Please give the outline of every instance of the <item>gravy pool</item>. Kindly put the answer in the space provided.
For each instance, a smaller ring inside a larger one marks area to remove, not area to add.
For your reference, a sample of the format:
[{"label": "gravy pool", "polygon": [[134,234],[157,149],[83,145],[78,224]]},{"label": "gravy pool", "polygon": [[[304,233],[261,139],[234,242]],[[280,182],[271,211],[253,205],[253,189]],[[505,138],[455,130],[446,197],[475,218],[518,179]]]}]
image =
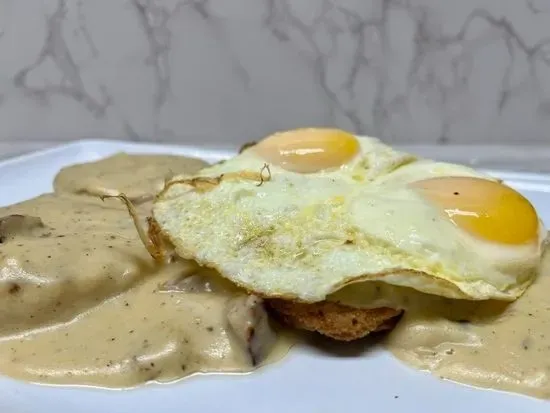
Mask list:
[{"label": "gravy pool", "polygon": [[[141,243],[125,207],[116,199],[98,200],[97,195],[110,195],[121,189],[129,193],[143,218],[149,213],[151,200],[168,172],[192,172],[204,165],[201,161],[180,157],[117,155],[98,162],[66,168],[55,178],[55,192],[0,209],[0,371],[8,376],[39,383],[89,385],[105,387],[127,387],[153,380],[163,382],[175,380],[197,372],[246,372],[284,355],[293,342],[267,328],[267,316],[259,312],[259,304],[209,270],[199,270],[192,262],[178,261],[164,265],[155,264]],[[248,344],[243,337],[250,328],[255,328],[258,343]],[[183,280],[195,280],[186,285]]]},{"label": "gravy pool", "polygon": [[522,297],[511,303],[500,301],[480,301],[454,300],[421,293],[409,288],[395,287],[381,283],[363,284],[345,288],[333,295],[333,300],[357,307],[376,307],[388,306],[405,310],[401,319],[383,340],[383,345],[398,358],[414,368],[430,372],[438,377],[476,386],[521,393],[541,398],[550,399],[550,255],[547,250],[542,262],[540,274]]},{"label": "gravy pool", "polygon": [[[191,262],[177,261],[165,266],[156,266],[146,252],[124,207],[116,200],[99,201],[95,196],[116,194],[122,189],[134,201],[141,216],[145,217],[150,212],[150,202],[168,175],[184,171],[191,173],[204,165],[201,161],[169,156],[133,156],[119,154],[98,162],[64,168],[54,181],[55,192],[0,209],[0,371],[10,376],[35,382],[61,384],[84,384],[105,387],[127,387],[150,381],[171,381],[198,372],[243,372],[257,368],[258,361],[230,326],[227,315],[239,299],[246,313],[252,306],[241,292],[211,271],[201,274]],[[352,304],[365,301],[365,295],[370,294],[372,307],[396,303],[406,309],[406,313],[393,331],[384,339],[384,345],[398,358],[411,366],[458,382],[550,399],[550,255],[546,254],[540,276],[521,298],[513,303],[448,300],[382,285],[354,286],[336,294],[334,299]],[[287,336],[279,335],[262,357],[264,363],[282,357],[294,342]],[[182,280],[195,280],[183,287]]]}]

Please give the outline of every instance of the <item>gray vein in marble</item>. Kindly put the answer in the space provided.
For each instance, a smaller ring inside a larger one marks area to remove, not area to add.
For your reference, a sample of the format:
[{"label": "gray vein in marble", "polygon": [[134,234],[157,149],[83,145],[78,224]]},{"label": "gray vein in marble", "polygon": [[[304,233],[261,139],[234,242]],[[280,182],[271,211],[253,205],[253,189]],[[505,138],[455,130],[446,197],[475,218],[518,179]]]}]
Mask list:
[{"label": "gray vein in marble", "polygon": [[[432,97],[430,106],[441,115],[441,129],[439,141],[443,143],[449,140],[448,133],[454,122],[462,117],[452,107],[457,96],[468,93],[469,81],[475,54],[492,42],[504,40],[510,57],[502,77],[502,85],[498,102],[498,110],[500,114],[517,92],[522,90],[525,82],[538,81],[535,65],[541,62],[548,66],[548,58],[541,53],[549,44],[549,38],[544,38],[531,45],[522,37],[506,17],[496,17],[484,9],[474,9],[467,17],[457,33],[451,35],[444,32],[430,7],[410,1],[383,0],[373,1],[375,12],[368,18],[362,17],[358,11],[345,8],[337,2],[323,1],[323,10],[320,17],[308,24],[294,15],[289,1],[273,1],[269,2],[270,12],[266,25],[280,41],[297,45],[300,40],[305,42],[307,55],[319,85],[333,105],[332,116],[336,110],[347,116],[355,131],[383,136],[391,115],[396,113],[396,109],[406,110],[411,91],[418,87],[420,93]],[[388,11],[406,10],[414,24],[415,49],[409,71],[407,89],[392,96],[387,93],[388,67],[383,57],[391,53],[388,38]],[[334,47],[338,37],[345,29],[352,35],[356,44],[356,52],[351,59],[352,63],[341,84],[334,86],[327,81],[327,72],[334,50],[323,51],[315,37],[320,30],[327,30]],[[361,107],[353,102],[356,95],[354,87],[358,73],[362,69],[371,72],[376,79],[369,125],[367,126],[361,113]],[[372,65],[364,53],[366,28],[371,29],[380,40],[379,45],[381,58]],[[510,80],[518,54],[528,62],[531,77],[513,86]],[[335,13],[343,13],[351,22],[346,27],[332,32],[326,28],[326,19],[332,21],[336,19]],[[472,38],[473,26],[480,20],[490,25],[488,31]],[[439,73],[441,63],[446,64],[452,76],[451,83],[446,82]],[[288,33],[293,30],[299,33],[299,39],[294,38]],[[433,56],[440,54],[443,61],[433,62]],[[532,0],[529,7],[535,7]]]},{"label": "gray vein in marble", "polygon": [[144,141],[143,137],[139,135],[133,127],[125,120],[123,122],[123,126],[126,138],[127,137],[133,141]]},{"label": "gray vein in marble", "polygon": [[[365,125],[355,109],[341,101],[336,91],[329,86],[327,76],[328,61],[333,57],[333,53],[336,47],[337,37],[343,32],[340,26],[327,27],[328,15],[335,12],[344,14],[350,23],[349,28],[356,36],[355,52],[352,66],[346,79],[344,79],[343,89],[352,99],[356,96],[353,89],[360,66],[368,64],[367,60],[363,59],[362,50],[365,44],[364,29],[368,26],[375,26],[379,23],[376,19],[368,20],[361,17],[356,13],[341,6],[337,6],[326,0],[322,1],[322,11],[320,16],[309,25],[292,13],[291,2],[285,1],[270,0],[268,17],[264,23],[280,41],[289,42],[291,38],[287,31],[291,29],[296,30],[308,47],[309,56],[304,56],[308,61],[316,80],[332,104],[330,116],[334,116],[334,111],[340,111],[351,123],[354,130],[360,132],[365,130]],[[315,39],[315,34],[321,27],[326,28],[331,44],[326,53]]]},{"label": "gray vein in marble", "polygon": [[511,22],[504,18],[498,19],[491,15],[485,10],[478,9],[473,11],[464,25],[465,29],[474,19],[479,18],[484,20],[490,24],[495,28],[503,32],[510,56],[510,65],[507,67],[503,81],[501,96],[499,103],[499,111],[502,111],[508,99],[513,92],[513,88],[509,83],[509,79],[512,66],[516,57],[515,52],[517,46],[525,55],[529,64],[529,70],[532,77],[538,80],[537,73],[535,67],[535,61],[538,57],[546,66],[550,67],[550,56],[545,56],[542,52],[544,48],[550,45],[550,36],[543,38],[533,45],[529,46],[519,33],[515,29]]},{"label": "gray vein in marble", "polygon": [[[217,41],[222,45],[221,51],[225,53],[229,59],[232,71],[238,78],[243,87],[246,89],[250,87],[250,77],[248,72],[238,59],[233,53],[231,47],[226,38],[223,32],[223,21],[212,15],[209,10],[209,0],[188,0],[178,4],[184,6],[190,6],[194,12],[198,14],[216,37]],[[177,8],[176,12],[185,12],[185,7]]]},{"label": "gray vein in marble", "polygon": [[[50,95],[62,95],[73,99],[86,107],[97,118],[104,116],[107,108],[112,104],[105,87],[100,87],[101,99],[97,100],[88,93],[82,80],[79,67],[75,64],[70,51],[65,42],[62,30],[63,23],[66,11],[66,0],[58,0],[55,12],[51,16],[46,16],[47,24],[47,33],[43,47],[35,62],[23,68],[16,73],[13,80],[15,87],[23,90],[25,94],[32,97],[42,104],[48,103]],[[41,87],[34,87],[29,85],[27,79],[30,73],[44,63],[47,59],[51,59],[62,75],[62,81],[58,84],[52,84]]]},{"label": "gray vein in marble", "polygon": [[[546,66],[550,66],[550,60],[541,53],[550,43],[550,37],[544,38],[532,45],[528,44],[516,30],[510,21],[504,17],[497,18],[484,9],[475,9],[467,17],[458,32],[452,36],[448,36],[433,30],[429,8],[413,8],[408,9],[415,16],[416,26],[415,43],[416,49],[409,73],[409,79],[408,86],[409,90],[418,87],[428,93],[435,92],[437,96],[434,103],[444,107],[454,98],[468,88],[468,82],[472,67],[473,54],[491,41],[503,38],[509,54],[509,62],[504,71],[502,78],[500,96],[498,100],[498,110],[500,114],[513,96],[523,88],[524,82],[512,86],[510,79],[518,54],[523,54],[529,65],[530,78],[523,81],[533,80],[538,81],[535,66],[537,62],[543,62]],[[460,46],[463,51],[452,56],[449,67],[454,79],[450,85],[446,85],[437,78],[437,74],[433,73],[425,80],[419,75],[426,67],[429,56],[439,50],[446,51],[455,46]],[[476,19],[488,23],[492,31],[471,41],[466,40]],[[442,131],[438,142],[444,143],[448,141],[446,133],[454,119],[452,111],[448,110],[442,113]]]},{"label": "gray vein in marble", "polygon": [[97,47],[94,42],[91,34],[89,30],[87,25],[86,18],[83,11],[84,1],[86,0],[77,0],[77,14],[79,29],[83,36],[90,50],[92,59],[98,58],[100,53]]},{"label": "gray vein in marble", "polygon": [[208,11],[208,0],[190,0],[185,3],[185,4],[191,6],[202,18],[202,19],[206,20],[211,17],[209,12]]},{"label": "gray vein in marble", "polygon": [[[273,128],[311,124],[335,125],[363,134],[375,135],[388,140],[406,142],[411,139],[443,143],[465,141],[531,138],[532,142],[545,140],[550,123],[550,0],[464,0],[460,2],[435,2],[428,0],[321,0],[314,2],[283,0],[231,0],[231,7],[226,0],[126,0],[124,4],[105,0],[51,0],[56,8],[45,16],[45,32],[18,30],[24,22],[11,23],[10,9],[18,19],[35,19],[43,11],[24,1],[0,2],[0,55],[4,63],[0,69],[0,114],[4,129],[27,135],[57,135],[65,123],[67,98],[84,108],[67,128],[65,137],[91,134],[140,140],[148,138],[177,140],[189,133],[216,141],[220,136],[243,140],[272,132]],[[43,122],[31,129],[19,115],[19,110]],[[32,36],[32,40],[14,37],[13,33]],[[21,39],[21,46],[6,45],[10,42]],[[12,136],[0,128],[0,135]]]},{"label": "gray vein in marble", "polygon": [[527,0],[527,4],[526,2],[527,7],[532,13],[537,14],[546,13],[550,13],[550,6],[547,0]]},{"label": "gray vein in marble", "polygon": [[166,26],[170,17],[170,13],[165,8],[157,6],[155,3],[148,0],[132,0],[132,3],[137,13],[141,26],[144,31],[149,43],[149,55],[146,62],[154,68],[157,85],[156,95],[154,100],[156,110],[163,106],[166,100],[170,90],[170,76],[169,55],[171,40],[171,34]]}]

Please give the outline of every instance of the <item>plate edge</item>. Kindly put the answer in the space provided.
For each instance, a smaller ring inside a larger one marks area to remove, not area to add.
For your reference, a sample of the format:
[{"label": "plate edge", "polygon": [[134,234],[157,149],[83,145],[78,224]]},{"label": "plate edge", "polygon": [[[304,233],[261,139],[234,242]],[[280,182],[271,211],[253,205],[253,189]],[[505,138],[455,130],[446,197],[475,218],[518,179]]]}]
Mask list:
[{"label": "plate edge", "polygon": [[[0,169],[11,166],[24,164],[32,161],[38,158],[46,158],[53,155],[58,155],[64,152],[74,150],[86,151],[99,150],[99,147],[119,147],[131,149],[133,147],[138,147],[144,150],[151,148],[171,150],[186,151],[190,153],[190,156],[220,159],[223,159],[237,153],[237,149],[224,148],[209,146],[205,147],[201,147],[197,145],[182,145],[151,142],[139,142],[122,140],[100,139],[80,139],[43,149],[0,160]],[[507,182],[526,183],[530,186],[535,185],[537,190],[541,190],[544,192],[550,192],[550,174],[545,173],[519,172],[511,170],[484,168],[475,168],[475,165],[467,165],[470,167],[489,174],[501,177]],[[420,145],[417,147],[424,147],[427,145]]]}]

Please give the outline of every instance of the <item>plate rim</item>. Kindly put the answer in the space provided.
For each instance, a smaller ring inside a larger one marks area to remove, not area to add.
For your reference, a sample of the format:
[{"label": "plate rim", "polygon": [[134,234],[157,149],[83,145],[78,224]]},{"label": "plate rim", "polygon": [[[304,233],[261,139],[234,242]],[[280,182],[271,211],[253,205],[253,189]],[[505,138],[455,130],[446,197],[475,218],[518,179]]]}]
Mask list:
[{"label": "plate rim", "polygon": [[[116,140],[106,140],[84,139],[67,143],[50,148],[40,150],[17,156],[0,161],[0,169],[13,167],[21,167],[28,162],[32,162],[40,158],[44,161],[48,161],[48,157],[53,156],[57,157],[66,153],[69,161],[74,162],[75,155],[82,151],[86,151],[93,152],[94,150],[111,152],[123,147],[129,148],[133,147],[141,149],[154,148],[162,150],[177,149],[179,153],[184,153],[187,149],[196,150],[198,145],[173,145],[161,144],[150,142],[132,142]],[[503,171],[501,172],[512,174],[518,181],[530,184],[536,184],[547,188],[546,192],[550,192],[550,176],[543,174],[536,174],[519,172]],[[396,410],[391,409],[392,406],[388,403],[390,411],[409,412],[430,412],[434,408],[438,409],[444,407],[441,405],[435,405],[419,403],[418,407],[422,409],[417,411],[414,402],[420,399],[409,399],[409,402],[413,401],[413,405],[395,405]],[[533,400],[535,403],[542,402],[540,405],[545,409],[550,400],[533,399],[533,398],[519,394],[513,394],[514,398],[514,405],[524,405],[521,399]],[[170,387],[174,386],[174,393],[180,392],[181,396],[185,397],[187,389],[181,387],[177,384],[172,385],[162,386],[165,389],[150,387],[151,391],[167,394],[166,389]],[[137,389],[128,389],[131,391],[115,392],[111,392],[105,397],[112,401],[116,394],[132,393],[135,391],[141,391],[141,387]],[[0,382],[0,411],[2,406],[2,391],[8,392],[15,386],[8,386],[4,388],[5,382]],[[283,364],[294,364],[289,362],[290,355],[280,362],[275,364],[273,370],[286,368]],[[387,368],[384,359],[378,360],[371,360],[373,368],[377,366]],[[487,398],[491,398],[490,394],[501,393],[500,391],[482,390],[484,394],[483,399]],[[215,387],[219,380],[213,379],[203,388],[211,388]],[[464,388],[470,386],[464,385],[459,385],[462,389],[460,393],[453,390],[450,394],[468,394]],[[32,405],[32,412],[39,411],[49,411],[46,405],[46,410],[42,410],[41,405]],[[21,385],[19,391],[22,399],[26,389],[26,385]],[[398,361],[400,370],[405,370],[409,367]],[[75,394],[79,392],[73,387],[68,389],[68,393]],[[425,383],[423,381],[420,388],[429,393],[429,389],[425,387]],[[237,151],[216,150],[220,153],[234,153]],[[210,147],[206,148],[202,148],[203,153],[211,153]],[[413,375],[424,374],[415,370],[407,374]],[[246,384],[248,379],[241,377],[239,381]],[[59,393],[53,393],[52,400],[57,397],[59,397]],[[7,405],[8,409],[12,406],[15,409],[19,408],[18,405]],[[301,366],[289,366],[295,368],[289,370],[292,372]],[[32,386],[46,388],[58,386],[39,386],[32,385]],[[376,376],[372,371],[366,373],[372,376]],[[92,396],[87,396],[85,400],[91,400]],[[360,396],[356,396],[356,400],[363,400]],[[458,402],[456,406],[463,406],[462,402]],[[458,411],[451,406],[452,412]],[[237,387],[232,382],[231,387]],[[401,379],[401,372],[397,378]],[[119,410],[126,412],[131,410]],[[26,412],[31,410],[20,410]],[[203,410],[209,412],[214,410]],[[548,183],[541,182],[548,180]],[[406,400],[406,396],[401,399]],[[348,404],[343,404],[343,406],[348,406]],[[527,407],[532,405],[530,402]],[[219,382],[222,382],[221,376]],[[374,409],[377,405],[372,406]],[[140,402],[136,401],[136,405]],[[84,410],[87,412],[92,410]],[[94,388],[93,392],[97,391]],[[537,191],[540,189],[533,189]],[[148,388],[144,386],[143,389]],[[316,412],[321,410],[315,410]]]}]

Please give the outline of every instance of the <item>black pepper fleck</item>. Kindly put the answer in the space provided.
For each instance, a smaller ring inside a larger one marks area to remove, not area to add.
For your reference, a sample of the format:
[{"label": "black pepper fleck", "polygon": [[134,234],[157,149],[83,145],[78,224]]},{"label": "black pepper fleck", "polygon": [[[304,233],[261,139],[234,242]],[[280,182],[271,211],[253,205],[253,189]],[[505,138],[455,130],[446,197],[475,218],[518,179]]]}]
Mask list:
[{"label": "black pepper fleck", "polygon": [[12,283],[8,291],[9,294],[13,295],[17,294],[21,291],[21,287],[20,285],[16,283]]}]

